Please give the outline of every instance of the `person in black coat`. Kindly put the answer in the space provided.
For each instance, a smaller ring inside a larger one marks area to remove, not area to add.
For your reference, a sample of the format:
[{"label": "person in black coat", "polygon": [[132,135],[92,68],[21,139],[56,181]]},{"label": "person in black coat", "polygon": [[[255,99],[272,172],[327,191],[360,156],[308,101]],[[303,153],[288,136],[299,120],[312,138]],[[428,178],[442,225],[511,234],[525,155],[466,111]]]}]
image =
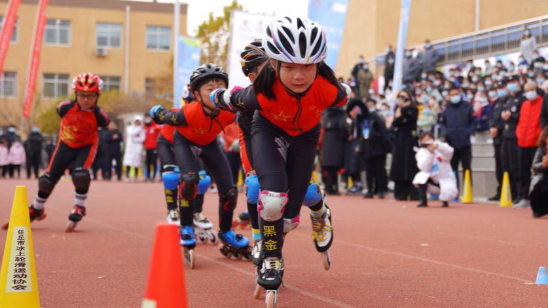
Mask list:
[{"label": "person in black coat", "polygon": [[100,127],[99,129],[98,138],[99,136],[98,146],[95,159],[92,165],[92,173],[93,175],[92,180],[98,180],[97,174],[99,169],[101,170],[101,174],[103,179],[107,179],[109,176],[109,172],[107,166],[107,148],[106,139],[107,129]]},{"label": "person in black coat", "polygon": [[395,116],[391,127],[395,130],[395,138],[393,146],[391,167],[390,174],[390,179],[395,182],[394,196],[396,200],[407,200],[409,199],[419,201],[419,190],[411,183],[418,171],[414,148],[418,146],[417,126],[418,112],[414,98],[409,90],[401,90],[397,96],[397,106],[395,110]]},{"label": "person in black coat", "polygon": [[27,160],[26,164],[27,174],[27,178],[30,179],[32,171],[34,171],[34,175],[38,180],[39,174],[39,169],[41,166],[42,158],[42,154],[41,156],[43,146],[44,138],[40,132],[38,126],[34,126],[31,132],[28,136],[26,143],[27,147],[26,148]]},{"label": "person in black coat", "polygon": [[531,182],[531,188],[529,196],[534,218],[538,218],[548,214],[548,203],[545,201],[548,200],[548,158],[547,154],[548,134],[548,127],[545,127],[539,137],[538,148],[534,158],[532,168],[533,174]]},{"label": "person in black coat", "polygon": [[[459,167],[460,163],[463,171],[463,179],[466,170],[470,170],[470,175],[472,178],[472,171],[471,167],[472,157],[472,150],[470,136],[475,133],[476,123],[476,118],[471,104],[463,100],[460,88],[453,88],[449,90],[450,101],[443,112],[441,124],[444,128],[445,140],[454,150],[453,156],[451,161],[451,165],[454,171],[458,173]],[[457,186],[459,182],[457,176]]]},{"label": "person in black coat", "polygon": [[385,83],[384,87],[384,91],[386,91],[389,86],[391,80],[392,81],[393,80],[395,63],[395,54],[393,50],[391,45],[389,45],[386,49],[385,61],[384,72]]},{"label": "person in black coat", "polygon": [[382,117],[378,115],[375,107],[376,101],[368,98],[367,105],[360,104],[358,105],[361,110],[360,114],[359,129],[358,128],[360,142],[358,154],[359,158],[365,160],[366,176],[368,190],[363,198],[372,198],[376,194],[382,199],[385,195],[387,184],[387,178],[385,166],[386,164],[386,154],[390,151],[390,147],[387,135],[386,126]]},{"label": "person in black coat", "polygon": [[105,142],[106,154],[106,180],[110,180],[112,175],[112,165],[113,159],[115,162],[115,170],[118,181],[120,181],[122,176],[122,147],[123,137],[122,133],[118,130],[116,124],[112,121],[111,121],[105,134],[104,138]]},{"label": "person in black coat", "polygon": [[346,121],[346,113],[342,108],[336,107],[338,108],[329,108],[324,111],[322,122],[323,134],[322,140],[321,157],[322,172],[325,179],[325,192],[330,195],[335,194],[339,194],[338,189],[338,178],[337,173],[344,165],[344,152],[345,144],[349,136],[348,127]]},{"label": "person in black coat", "polygon": [[496,176],[498,184],[496,190],[495,195],[487,199],[490,201],[496,201],[500,200],[503,176],[502,151],[502,146],[503,138],[502,134],[504,126],[501,116],[501,114],[505,107],[507,97],[506,84],[504,80],[496,83],[495,88],[497,89],[492,91],[496,91],[497,95],[493,105],[493,107],[489,122],[489,127],[490,133],[493,139],[493,143],[495,155],[495,164]]},{"label": "person in black coat", "polygon": [[365,105],[360,99],[352,99],[346,107],[346,111],[348,116],[347,120],[350,130],[348,141],[345,146],[345,155],[344,168],[347,175],[351,178],[353,185],[347,189],[347,195],[362,195],[363,186],[361,180],[361,172],[365,170],[365,161],[357,156],[361,149],[361,124],[363,121],[363,115],[366,109]]}]

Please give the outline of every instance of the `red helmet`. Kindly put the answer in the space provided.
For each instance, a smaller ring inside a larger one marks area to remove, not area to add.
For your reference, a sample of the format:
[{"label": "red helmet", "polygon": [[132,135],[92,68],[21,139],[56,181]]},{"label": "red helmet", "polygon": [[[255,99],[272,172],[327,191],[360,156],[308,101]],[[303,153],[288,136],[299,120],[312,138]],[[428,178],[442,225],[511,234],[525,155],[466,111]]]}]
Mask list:
[{"label": "red helmet", "polygon": [[90,73],[83,73],[76,76],[73,80],[72,86],[75,92],[77,91],[81,91],[94,92],[99,93],[102,89],[103,83],[101,79],[97,75]]}]

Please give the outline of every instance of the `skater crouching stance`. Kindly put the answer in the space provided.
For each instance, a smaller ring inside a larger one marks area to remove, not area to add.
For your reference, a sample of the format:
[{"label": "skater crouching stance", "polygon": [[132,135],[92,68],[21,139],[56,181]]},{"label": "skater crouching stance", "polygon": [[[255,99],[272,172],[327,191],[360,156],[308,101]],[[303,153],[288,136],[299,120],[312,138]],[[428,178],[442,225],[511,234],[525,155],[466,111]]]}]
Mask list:
[{"label": "skater crouching stance", "polygon": [[[258,209],[264,258],[257,283],[267,290],[267,303],[271,306],[275,305],[277,290],[282,281],[283,269],[282,246],[283,246],[284,218],[290,219],[297,218],[307,192],[314,165],[315,152],[319,139],[321,113],[325,108],[344,105],[350,90],[348,86],[339,84],[333,72],[323,61],[326,56],[326,37],[320,25],[306,19],[285,17],[281,19],[274,19],[267,28],[262,43],[270,60],[263,69],[251,87],[246,88],[218,89],[211,94],[216,106],[233,111],[249,109],[256,110],[251,129],[251,139],[253,166],[258,176],[261,189]],[[319,250],[327,250],[332,242],[330,211],[323,202],[310,207],[316,247]],[[294,229],[299,221],[295,219],[289,227]]]},{"label": "skater crouching stance", "polygon": [[45,208],[46,201],[52,192],[55,186],[67,168],[73,164],[72,179],[75,189],[75,204],[69,216],[69,222],[66,229],[67,232],[73,231],[77,224],[86,213],[85,203],[90,185],[90,175],[89,170],[94,160],[98,145],[98,127],[106,127],[110,121],[109,116],[101,109],[97,105],[102,87],[102,81],[98,76],[90,73],[85,73],[74,77],[72,86],[75,92],[76,99],[60,103],[57,108],[57,112],[61,118],[59,137],[55,150],[45,174],[38,179],[38,193],[34,201],[29,208],[30,220],[41,220],[46,217]]},{"label": "skater crouching stance", "polygon": [[442,203],[442,207],[448,207],[448,202],[458,196],[458,192],[456,179],[450,163],[453,155],[454,149],[446,143],[436,140],[431,132],[425,132],[419,137],[420,147],[415,156],[417,161],[417,166],[420,171],[415,177],[413,181],[414,185],[418,186],[421,200],[417,207],[427,207],[427,192],[434,194],[439,194],[439,199]]},{"label": "skater crouching stance", "polygon": [[[247,211],[239,215],[238,221],[246,220],[251,222],[252,232],[254,247],[252,253],[252,262],[260,269],[262,263],[261,248],[262,244],[258,218],[257,207],[258,198],[260,191],[260,187],[258,179],[253,167],[253,161],[251,139],[251,125],[255,110],[251,109],[238,111],[239,140],[242,163],[246,176],[245,181],[247,201]],[[262,45],[262,40],[255,40],[245,47],[241,55],[242,70],[244,74],[253,83],[266,64],[269,59]],[[315,183],[311,183],[308,188],[303,204],[309,206],[313,206],[324,201],[324,195],[319,185]],[[289,219],[284,217],[284,235],[296,227],[299,220],[299,216]],[[326,256],[325,265],[326,270],[329,270],[330,262],[328,256]],[[255,293],[256,298],[261,294]],[[324,252],[328,255],[328,250]]]},{"label": "skater crouching stance", "polygon": [[223,244],[220,251],[227,257],[233,256],[237,258],[250,258],[249,240],[231,230],[233,213],[237,203],[238,192],[233,182],[231,172],[227,161],[217,141],[217,135],[222,131],[223,127],[235,121],[235,115],[229,112],[217,110],[210,101],[209,93],[217,88],[228,86],[228,76],[221,68],[211,64],[206,64],[196,68],[191,77],[191,89],[197,101],[191,103],[184,106],[177,112],[165,110],[160,106],[156,106],[151,109],[150,113],[154,120],[158,122],[177,126],[174,136],[173,150],[180,172],[179,197],[180,197],[181,243],[185,248],[186,257],[193,267],[193,250],[196,244],[193,222],[192,208],[190,202],[198,193],[199,176],[200,166],[192,147],[199,148],[199,156],[203,161],[217,185],[219,192],[219,230],[218,235]]}]

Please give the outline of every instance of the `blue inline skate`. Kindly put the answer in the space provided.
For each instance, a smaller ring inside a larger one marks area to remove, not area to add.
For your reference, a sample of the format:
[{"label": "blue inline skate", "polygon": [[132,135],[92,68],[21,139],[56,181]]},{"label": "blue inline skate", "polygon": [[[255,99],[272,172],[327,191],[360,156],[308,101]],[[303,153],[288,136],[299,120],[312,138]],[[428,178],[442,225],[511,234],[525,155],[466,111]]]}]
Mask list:
[{"label": "blue inline skate", "polygon": [[184,255],[185,263],[192,269],[196,268],[195,267],[196,258],[195,254],[194,249],[196,245],[196,240],[194,228],[192,225],[180,227],[180,243],[182,247],[183,245],[184,251]]},{"label": "blue inline skate", "polygon": [[241,234],[237,234],[232,230],[227,231],[218,231],[218,237],[222,244],[220,247],[220,252],[227,258],[233,257],[236,259],[242,259],[242,257],[246,260],[251,260],[251,252],[252,248],[249,244],[249,240]]}]

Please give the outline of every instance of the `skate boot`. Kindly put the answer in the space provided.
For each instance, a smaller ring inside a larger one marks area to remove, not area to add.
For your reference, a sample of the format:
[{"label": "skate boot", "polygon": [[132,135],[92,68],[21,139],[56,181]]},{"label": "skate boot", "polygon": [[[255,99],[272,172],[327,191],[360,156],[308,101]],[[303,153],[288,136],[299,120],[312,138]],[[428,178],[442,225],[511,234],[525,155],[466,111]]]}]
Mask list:
[{"label": "skate boot", "polygon": [[242,257],[246,260],[251,260],[251,251],[252,249],[249,245],[249,240],[241,234],[237,234],[232,230],[227,231],[218,231],[218,237],[222,244],[220,247],[220,252],[227,258],[233,257],[236,259],[242,259]]},{"label": "skate boot", "polygon": [[69,216],[69,222],[67,223],[66,230],[64,230],[68,233],[73,232],[78,224],[86,214],[86,208],[81,206],[75,205]]},{"label": "skate boot", "polygon": [[[32,204],[29,208],[29,214],[30,222],[36,221],[40,221],[46,218],[47,216],[46,212],[45,214],[45,209],[35,209],[33,205]],[[2,226],[2,227],[3,230],[7,230],[9,227],[9,221]]]},{"label": "skate boot", "polygon": [[233,221],[232,227],[233,229],[237,229],[238,227],[241,229],[245,229],[249,226],[250,222],[250,217],[248,212],[246,211],[240,214],[237,219]]},{"label": "skate boot", "polygon": [[170,224],[178,225],[180,223],[180,219],[179,214],[177,210],[169,210],[166,219],[166,221]]},{"label": "skate boot", "polygon": [[[257,279],[256,291],[259,286],[265,289],[266,293],[265,302],[267,308],[272,308],[276,306],[278,291],[279,286],[283,283],[283,275],[284,267],[282,258],[270,257],[263,260],[262,267],[258,276]],[[260,293],[260,287],[259,289],[259,295]]]},{"label": "skate boot", "polygon": [[194,251],[196,244],[196,240],[194,228],[192,225],[187,226],[180,227],[180,243],[184,250],[184,258],[185,262],[191,269],[195,268],[196,257]]},{"label": "skate boot", "polygon": [[193,223],[196,229],[196,235],[201,243],[207,243],[209,239],[212,245],[217,243],[217,237],[212,229],[213,225],[205,216],[200,213],[194,213]]},{"label": "skate boot", "polygon": [[329,270],[331,265],[329,249],[332,243],[333,239],[333,230],[331,222],[331,213],[329,208],[325,205],[326,209],[323,215],[319,217],[315,217],[312,213],[311,215],[314,243],[317,251],[321,253],[324,266],[325,270]]}]

